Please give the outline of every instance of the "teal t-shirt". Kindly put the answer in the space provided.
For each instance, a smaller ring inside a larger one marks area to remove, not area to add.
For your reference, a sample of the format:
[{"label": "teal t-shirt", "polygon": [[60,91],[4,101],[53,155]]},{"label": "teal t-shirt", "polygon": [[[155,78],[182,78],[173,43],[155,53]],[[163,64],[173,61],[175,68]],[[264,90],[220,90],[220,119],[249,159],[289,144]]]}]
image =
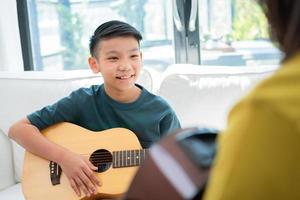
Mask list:
[{"label": "teal t-shirt", "polygon": [[121,127],[129,129],[136,134],[143,148],[147,148],[153,143],[159,140],[162,136],[180,128],[180,123],[175,113],[166,101],[162,99],[162,98],[151,93],[141,86],[136,84],[141,90],[141,95],[137,100],[131,103],[121,103],[114,100],[107,95],[103,85],[95,85],[88,88],[81,88],[73,92],[68,96],[51,105],[45,107],[27,116],[27,117],[31,123],[41,130],[51,125],[61,122],[71,122],[92,131],[100,131],[117,127]]}]

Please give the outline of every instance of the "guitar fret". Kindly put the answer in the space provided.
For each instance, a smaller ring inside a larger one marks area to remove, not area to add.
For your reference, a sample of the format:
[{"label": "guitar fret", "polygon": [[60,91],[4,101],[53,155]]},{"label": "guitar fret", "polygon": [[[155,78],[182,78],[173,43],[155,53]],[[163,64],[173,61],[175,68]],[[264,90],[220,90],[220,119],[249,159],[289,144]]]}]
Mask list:
[{"label": "guitar fret", "polygon": [[136,150],[136,154],[137,164],[135,165],[139,165],[139,150]]},{"label": "guitar fret", "polygon": [[130,165],[128,163],[128,151],[126,149],[125,153],[126,151],[126,159],[125,157],[126,161],[126,166]]},{"label": "guitar fret", "polygon": [[127,155],[128,165],[130,168],[131,164],[130,153],[130,150],[127,150]]},{"label": "guitar fret", "polygon": [[125,151],[122,151],[123,158],[122,156],[123,163],[123,167],[127,166],[126,165],[126,161],[125,156],[126,158]]},{"label": "guitar fret", "polygon": [[113,167],[116,167],[116,152],[113,152]]},{"label": "guitar fret", "polygon": [[117,158],[118,162],[117,167],[120,167],[120,152],[118,150],[117,155],[118,155]]},{"label": "guitar fret", "polygon": [[124,162],[124,166],[122,167],[127,167],[127,160],[126,151],[124,149],[123,153],[124,157],[123,156]]},{"label": "guitar fret", "polygon": [[135,150],[135,154],[136,164],[137,166],[139,164],[138,157],[139,159],[138,154],[138,150]]},{"label": "guitar fret", "polygon": [[126,167],[126,151],[123,151],[123,156],[124,162],[123,165],[124,163],[123,167]]},{"label": "guitar fret", "polygon": [[122,154],[123,152],[123,167],[126,167],[126,153],[123,149]]},{"label": "guitar fret", "polygon": [[124,160],[124,167],[128,166],[127,165],[127,160],[126,151],[122,151],[124,152],[124,158],[123,156]]},{"label": "guitar fret", "polygon": [[115,154],[114,159],[115,163],[114,161],[115,164],[115,167],[117,167],[117,152],[114,152],[114,156]]},{"label": "guitar fret", "polygon": [[130,166],[129,153],[128,149],[127,151],[126,149],[126,166]]},{"label": "guitar fret", "polygon": [[138,150],[135,150],[135,153],[136,165],[138,165]]},{"label": "guitar fret", "polygon": [[141,152],[142,151],[138,150],[139,156],[139,166],[141,163],[141,158],[140,160],[141,156]]},{"label": "guitar fret", "polygon": [[143,161],[143,156],[144,158],[143,154],[143,150],[140,150],[140,165]]},{"label": "guitar fret", "polygon": [[133,150],[133,158],[134,164],[133,164],[135,167],[136,163],[135,154],[135,150]]},{"label": "guitar fret", "polygon": [[124,167],[124,152],[122,151],[120,151],[121,155],[121,167]]},{"label": "guitar fret", "polygon": [[130,150],[130,166],[134,165],[133,164],[133,152],[134,151]]},{"label": "guitar fret", "polygon": [[129,166],[131,166],[131,152],[132,151],[128,150],[128,154],[129,162]]},{"label": "guitar fret", "polygon": [[122,151],[119,151],[119,158],[120,164],[119,162],[119,167],[122,167]]},{"label": "guitar fret", "polygon": [[122,152],[122,167],[125,167],[125,161],[124,156],[125,158],[124,151],[120,151]]},{"label": "guitar fret", "polygon": [[116,167],[118,167],[118,152],[117,151],[115,152],[116,158],[115,156],[116,163]]},{"label": "guitar fret", "polygon": [[126,167],[126,152],[124,151],[122,151],[123,157],[123,167]]},{"label": "guitar fret", "polygon": [[113,152],[113,167],[115,167],[115,158],[114,160],[115,156],[115,152]]}]

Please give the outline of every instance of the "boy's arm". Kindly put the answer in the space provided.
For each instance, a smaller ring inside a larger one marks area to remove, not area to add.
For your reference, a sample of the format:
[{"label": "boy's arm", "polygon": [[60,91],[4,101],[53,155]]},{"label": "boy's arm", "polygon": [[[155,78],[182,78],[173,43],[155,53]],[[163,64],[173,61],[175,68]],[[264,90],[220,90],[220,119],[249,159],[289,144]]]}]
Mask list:
[{"label": "boy's arm", "polygon": [[14,140],[22,146],[28,151],[46,159],[51,160],[58,163],[68,178],[72,188],[73,188],[77,195],[80,196],[82,190],[88,197],[92,194],[97,192],[96,187],[100,185],[97,177],[92,171],[98,169],[91,164],[88,160],[83,157],[72,152],[59,145],[58,145],[44,137],[38,129],[33,125],[30,122],[26,117],[11,126],[8,133],[9,137]]}]

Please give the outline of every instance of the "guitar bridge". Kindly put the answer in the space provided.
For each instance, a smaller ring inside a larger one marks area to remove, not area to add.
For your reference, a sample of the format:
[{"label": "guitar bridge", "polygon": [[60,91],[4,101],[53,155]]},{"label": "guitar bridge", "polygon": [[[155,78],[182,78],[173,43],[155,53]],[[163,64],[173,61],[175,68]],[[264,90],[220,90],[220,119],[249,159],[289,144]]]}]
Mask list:
[{"label": "guitar bridge", "polygon": [[60,184],[60,178],[62,171],[60,166],[56,163],[52,161],[51,160],[49,164],[50,172],[50,176],[51,182],[53,186],[59,184]]}]

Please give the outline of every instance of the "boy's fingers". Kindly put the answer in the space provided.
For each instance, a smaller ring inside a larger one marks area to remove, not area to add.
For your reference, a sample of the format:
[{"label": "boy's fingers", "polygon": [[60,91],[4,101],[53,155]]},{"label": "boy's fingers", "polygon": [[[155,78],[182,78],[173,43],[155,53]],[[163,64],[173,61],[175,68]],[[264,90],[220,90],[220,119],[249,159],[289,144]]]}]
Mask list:
[{"label": "boy's fingers", "polygon": [[[100,186],[101,186],[101,182],[100,181],[95,173],[96,172],[90,171],[92,170],[89,170],[85,171],[85,172],[87,176],[88,176],[95,186],[95,187]],[[89,162],[89,165],[91,169],[96,168],[97,171],[98,168],[93,165],[91,165],[93,164]]]},{"label": "boy's fingers", "polygon": [[80,189],[78,188],[74,180],[72,179],[69,180],[69,181],[72,188],[75,192],[78,197],[82,196],[81,195]]},{"label": "boy's fingers", "polygon": [[[85,172],[81,174],[80,178],[86,187],[86,188],[90,194],[91,194],[95,193],[96,189],[96,185],[94,185],[94,184],[86,174],[88,172],[84,171]],[[85,169],[88,170],[89,172],[89,169]]]},{"label": "boy's fingers", "polygon": [[88,160],[87,159],[87,163],[90,168],[94,171],[97,171],[98,169],[99,168],[95,166]]},{"label": "boy's fingers", "polygon": [[[94,172],[92,172],[89,170],[85,172],[87,173],[86,174],[94,184],[96,186],[94,187],[101,186],[101,183],[97,176],[96,176]],[[89,166],[91,170],[96,171],[98,170],[98,167],[94,166],[89,160],[87,160],[88,166]]]},{"label": "boy's fingers", "polygon": [[84,196],[89,196],[89,192],[87,187],[81,179],[82,178],[77,177],[76,179],[75,177],[75,182],[77,186],[78,186],[81,191],[84,191],[82,192],[86,195]]},{"label": "boy's fingers", "polygon": [[90,178],[95,185],[97,188],[97,186],[101,186],[102,185],[98,177],[94,174],[93,173],[91,177],[90,175]]}]

